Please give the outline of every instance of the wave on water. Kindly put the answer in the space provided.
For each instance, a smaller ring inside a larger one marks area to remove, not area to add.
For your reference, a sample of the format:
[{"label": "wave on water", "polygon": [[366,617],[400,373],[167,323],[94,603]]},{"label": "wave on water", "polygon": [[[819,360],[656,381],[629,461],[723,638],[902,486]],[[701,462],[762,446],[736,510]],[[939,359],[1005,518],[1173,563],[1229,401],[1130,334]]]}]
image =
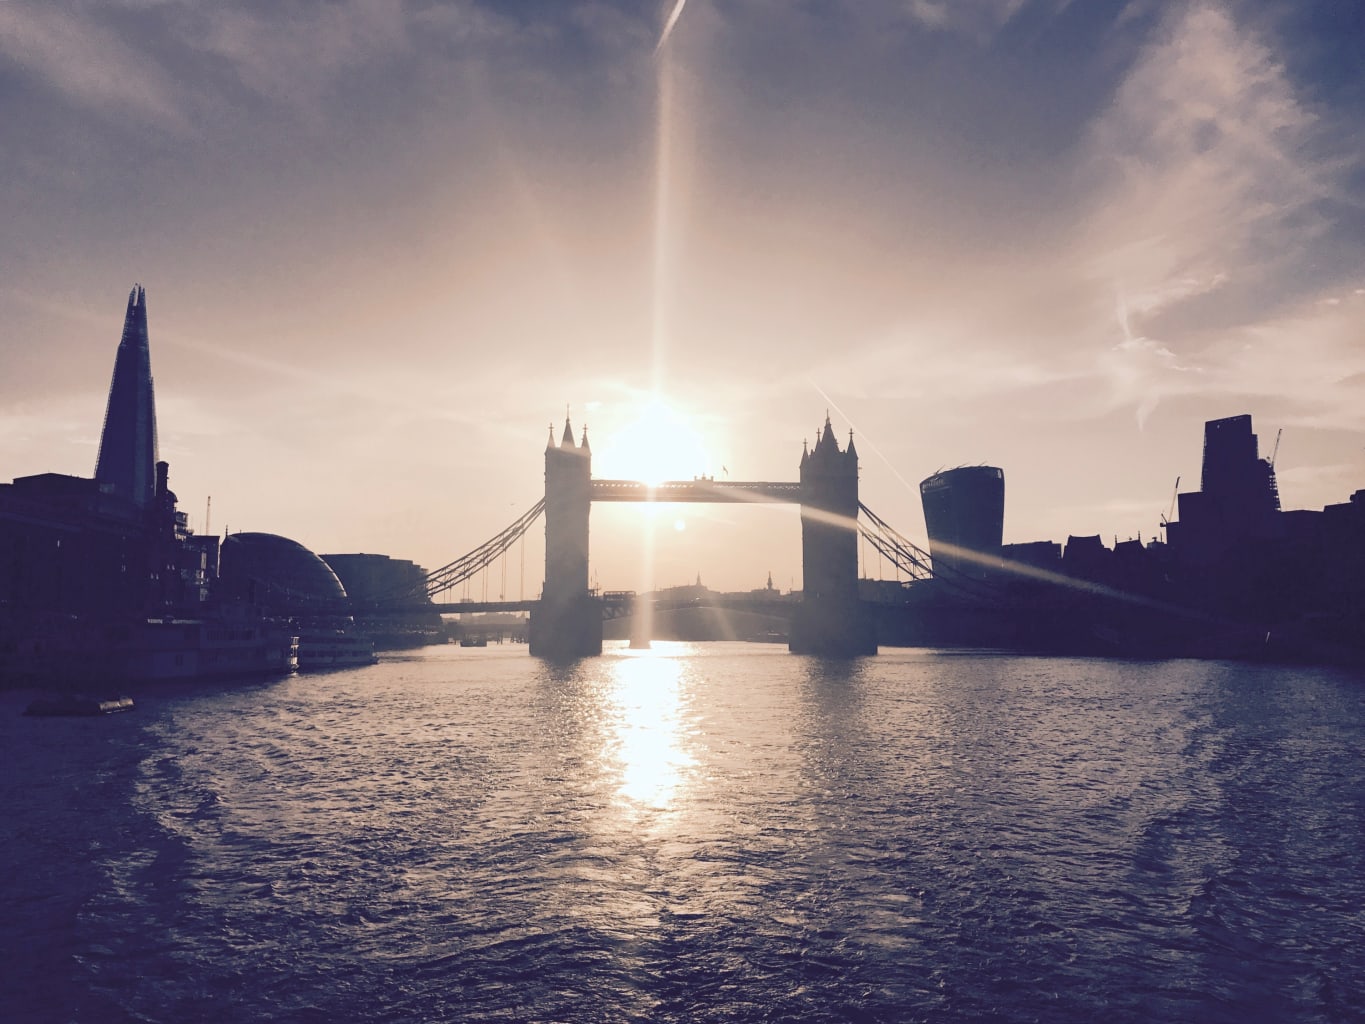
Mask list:
[{"label": "wave on water", "polygon": [[1203,663],[988,657],[901,651],[841,664],[797,657],[762,644],[663,644],[556,667],[526,657],[523,648],[432,648],[363,668],[239,689],[187,687],[139,696],[137,713],[108,720],[33,720],[5,714],[0,729],[8,764],[0,789],[13,831],[4,846],[3,948],[13,951],[0,990],[10,1020],[970,1021],[1337,1020],[1365,1018],[1365,689],[1349,674]]}]

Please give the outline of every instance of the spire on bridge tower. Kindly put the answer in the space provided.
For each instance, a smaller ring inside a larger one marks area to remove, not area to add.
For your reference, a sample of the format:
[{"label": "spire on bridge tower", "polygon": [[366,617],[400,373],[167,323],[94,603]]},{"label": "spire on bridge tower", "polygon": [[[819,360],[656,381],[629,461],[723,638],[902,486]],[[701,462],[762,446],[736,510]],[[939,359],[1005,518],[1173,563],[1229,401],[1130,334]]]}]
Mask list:
[{"label": "spire on bridge tower", "polygon": [[565,425],[561,441],[560,447],[565,448],[569,448],[574,447],[574,439],[570,420],[566,409],[566,416]]},{"label": "spire on bridge tower", "polygon": [[[851,463],[856,465],[856,451],[850,456],[848,451],[841,452],[827,411],[826,419],[822,428],[818,430],[816,444],[810,454],[810,458],[813,464],[831,468],[842,463]],[[850,450],[852,441],[852,433],[850,429]]]},{"label": "spire on bridge tower", "polygon": [[590,449],[588,439],[587,425],[585,423],[582,429],[580,450],[586,453],[590,454]]}]

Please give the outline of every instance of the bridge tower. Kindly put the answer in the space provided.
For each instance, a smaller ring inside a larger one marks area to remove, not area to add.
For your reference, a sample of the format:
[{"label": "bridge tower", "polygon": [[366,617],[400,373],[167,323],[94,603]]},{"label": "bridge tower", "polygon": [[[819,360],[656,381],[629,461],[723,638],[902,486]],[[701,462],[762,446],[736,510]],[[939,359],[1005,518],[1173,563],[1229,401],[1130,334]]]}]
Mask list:
[{"label": "bridge tower", "polygon": [[545,509],[546,531],[545,575],[540,604],[531,614],[528,636],[531,655],[557,659],[590,656],[601,654],[603,629],[600,603],[589,590],[589,516],[591,505],[591,452],[585,427],[581,444],[576,445],[567,415],[562,438],[556,445],[552,425],[545,453]]},{"label": "bridge tower", "polygon": [[793,615],[788,646],[792,652],[840,657],[877,653],[874,624],[864,608],[858,594],[858,460],[851,433],[847,450],[840,450],[828,416],[812,450],[803,450],[800,468],[803,575],[803,599]]}]

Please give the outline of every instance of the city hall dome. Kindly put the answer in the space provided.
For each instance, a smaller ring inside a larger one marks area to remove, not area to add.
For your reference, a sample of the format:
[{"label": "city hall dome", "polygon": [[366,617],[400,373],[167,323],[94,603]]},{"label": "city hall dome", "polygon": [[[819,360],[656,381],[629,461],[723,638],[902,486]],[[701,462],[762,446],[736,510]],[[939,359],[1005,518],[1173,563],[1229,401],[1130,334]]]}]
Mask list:
[{"label": "city hall dome", "polygon": [[348,614],[348,595],[333,570],[317,555],[296,541],[274,534],[245,532],[230,535],[221,543],[219,582],[224,595],[258,605],[270,613],[289,616]]}]

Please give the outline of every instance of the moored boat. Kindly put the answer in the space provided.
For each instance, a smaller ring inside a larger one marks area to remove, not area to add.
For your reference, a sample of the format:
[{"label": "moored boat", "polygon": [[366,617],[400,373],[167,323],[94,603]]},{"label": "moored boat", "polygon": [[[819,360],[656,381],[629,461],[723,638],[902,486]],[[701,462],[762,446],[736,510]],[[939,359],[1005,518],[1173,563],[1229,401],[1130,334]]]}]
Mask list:
[{"label": "moored boat", "polygon": [[131,698],[127,696],[107,697],[103,698],[86,694],[51,694],[36,699],[30,703],[24,713],[31,716],[96,716],[116,713],[133,709],[134,704]]},{"label": "moored boat", "polygon": [[298,647],[298,669],[303,671],[371,665],[377,662],[373,641],[368,637],[348,634],[339,631],[332,633],[304,633],[300,635]]},{"label": "moored boat", "polygon": [[209,618],[150,618],[116,630],[110,652],[113,671],[121,678],[144,681],[228,677],[265,676],[293,672],[298,666],[298,638],[276,624],[258,618],[234,615]]}]

